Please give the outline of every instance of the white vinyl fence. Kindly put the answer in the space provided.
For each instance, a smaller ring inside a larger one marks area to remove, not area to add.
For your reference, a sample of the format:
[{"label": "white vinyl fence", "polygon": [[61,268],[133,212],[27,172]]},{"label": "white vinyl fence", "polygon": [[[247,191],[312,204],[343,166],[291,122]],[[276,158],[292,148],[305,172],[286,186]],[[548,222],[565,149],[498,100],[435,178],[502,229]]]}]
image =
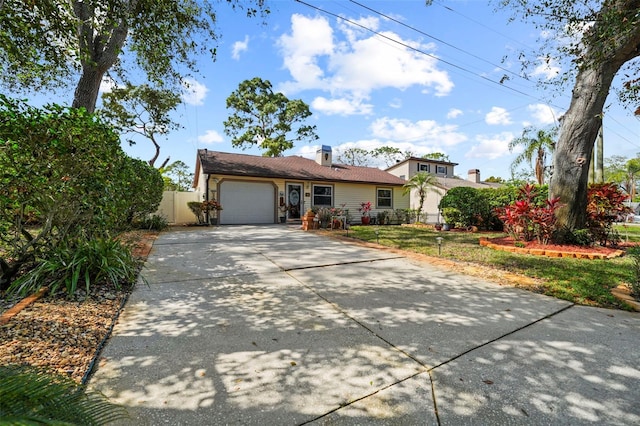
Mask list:
[{"label": "white vinyl fence", "polygon": [[202,201],[202,195],[199,191],[190,192],[164,191],[162,200],[155,214],[159,215],[165,218],[169,224],[181,225],[198,221],[192,211],[188,208],[187,203],[191,201]]}]

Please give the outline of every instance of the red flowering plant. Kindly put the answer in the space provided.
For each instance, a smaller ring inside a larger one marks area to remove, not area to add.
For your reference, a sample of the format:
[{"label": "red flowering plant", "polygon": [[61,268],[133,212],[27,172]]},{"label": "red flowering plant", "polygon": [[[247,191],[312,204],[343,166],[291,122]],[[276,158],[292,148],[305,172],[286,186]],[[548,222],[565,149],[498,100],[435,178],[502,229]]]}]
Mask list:
[{"label": "red flowering plant", "polygon": [[372,209],[372,207],[371,202],[368,201],[366,202],[361,203],[361,207],[357,210],[360,211],[362,214],[362,216],[369,216],[370,212]]},{"label": "red flowering plant", "polygon": [[587,196],[587,226],[592,239],[604,247],[609,243],[615,244],[619,242],[620,238],[618,234],[613,228],[613,223],[633,211],[624,202],[629,198],[619,188],[616,184],[610,183],[605,183],[601,184],[593,184],[589,186]]},{"label": "red flowering plant", "polygon": [[201,208],[203,212],[210,211],[216,211],[223,210],[222,206],[219,202],[214,199],[212,200],[207,200],[202,202],[201,204]]},{"label": "red flowering plant", "polygon": [[557,228],[555,212],[561,205],[558,198],[548,199],[542,202],[537,201],[539,194],[537,187],[531,184],[527,184],[519,189],[519,199],[512,204],[505,207],[496,209],[497,215],[504,224],[504,230],[516,241],[520,240],[529,241],[536,239],[539,244],[549,244]]}]

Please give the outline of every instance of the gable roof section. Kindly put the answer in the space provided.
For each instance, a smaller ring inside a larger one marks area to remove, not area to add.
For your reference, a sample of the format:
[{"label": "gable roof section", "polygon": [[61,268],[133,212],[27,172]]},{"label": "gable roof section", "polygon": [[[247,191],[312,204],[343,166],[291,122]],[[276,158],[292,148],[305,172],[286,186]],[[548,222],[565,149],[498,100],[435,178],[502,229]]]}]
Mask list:
[{"label": "gable roof section", "polygon": [[279,157],[265,157],[242,154],[228,153],[198,149],[198,159],[203,173],[212,174],[251,177],[274,178],[321,181],[363,183],[380,184],[396,186],[404,185],[406,181],[378,168],[353,166],[340,164],[335,164],[330,167],[322,166],[313,160],[297,156]]}]

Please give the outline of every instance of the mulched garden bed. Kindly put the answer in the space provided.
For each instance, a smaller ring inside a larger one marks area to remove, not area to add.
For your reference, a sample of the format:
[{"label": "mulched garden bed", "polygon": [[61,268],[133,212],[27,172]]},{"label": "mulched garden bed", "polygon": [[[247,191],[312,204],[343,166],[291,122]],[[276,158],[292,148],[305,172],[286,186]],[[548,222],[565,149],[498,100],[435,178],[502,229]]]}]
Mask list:
[{"label": "mulched garden bed", "polygon": [[[91,371],[94,360],[109,334],[132,288],[132,284],[118,289],[104,286],[92,289],[88,295],[79,290],[72,298],[62,294],[54,295],[45,295],[17,312],[11,312],[11,303],[3,303],[0,318],[0,365],[16,364],[43,367],[68,376],[79,383],[87,380]],[[147,257],[154,241],[158,233],[137,231],[124,235],[122,239],[134,245],[134,255],[143,260]]]},{"label": "mulched garden bed", "polygon": [[624,250],[619,248],[595,246],[559,245],[549,244],[546,245],[540,244],[535,241],[516,241],[511,237],[481,238],[480,239],[480,245],[494,249],[517,253],[551,257],[562,257],[588,259],[604,259],[617,257],[624,254]]}]

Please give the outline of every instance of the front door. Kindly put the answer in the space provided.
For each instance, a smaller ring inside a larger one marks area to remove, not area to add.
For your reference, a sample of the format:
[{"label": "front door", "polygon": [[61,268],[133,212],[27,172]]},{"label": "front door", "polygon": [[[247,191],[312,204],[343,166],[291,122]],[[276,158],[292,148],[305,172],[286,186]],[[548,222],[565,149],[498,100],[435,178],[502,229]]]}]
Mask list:
[{"label": "front door", "polygon": [[287,204],[289,207],[287,217],[289,219],[299,220],[301,218],[302,200],[302,184],[287,184]]}]

